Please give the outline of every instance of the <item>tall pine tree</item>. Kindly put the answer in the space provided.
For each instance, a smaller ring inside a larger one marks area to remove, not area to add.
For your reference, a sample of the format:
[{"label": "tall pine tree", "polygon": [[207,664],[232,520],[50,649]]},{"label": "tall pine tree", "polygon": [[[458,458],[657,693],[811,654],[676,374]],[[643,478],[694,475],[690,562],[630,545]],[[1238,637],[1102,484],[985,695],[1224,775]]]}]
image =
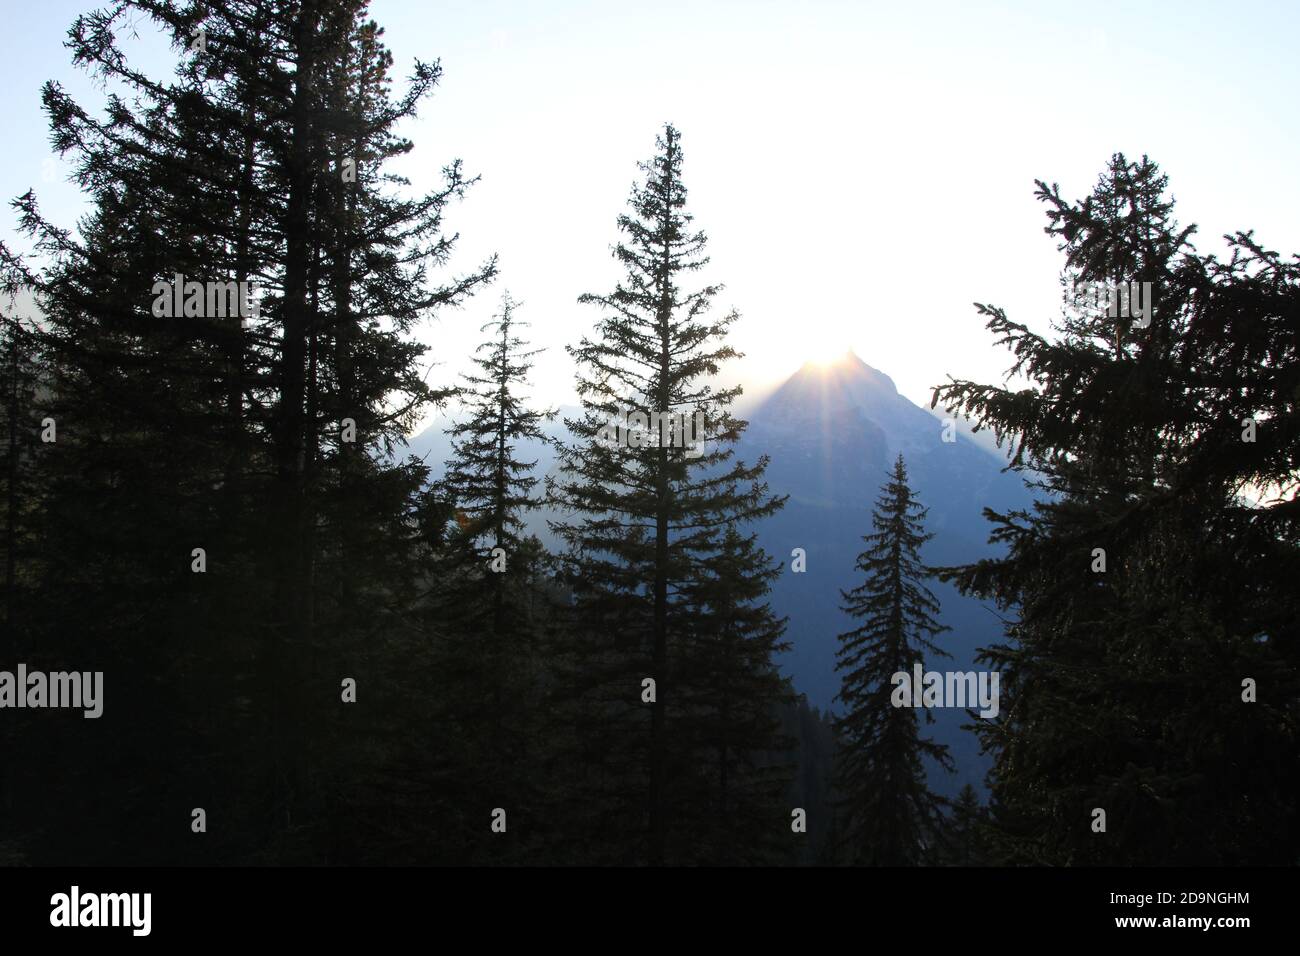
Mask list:
[{"label": "tall pine tree", "polygon": [[[859,556],[855,567],[866,577],[862,584],[842,593],[844,611],[862,623],[839,636],[836,668],[843,676],[837,700],[844,708],[834,721],[839,736],[837,837],[845,861],[853,864],[897,866],[925,863],[941,832],[943,800],[930,791],[926,779],[927,759],[950,771],[952,764],[946,747],[921,736],[916,700],[899,707],[893,675],[904,674],[910,687],[914,664],[923,663],[925,655],[949,657],[932,639],[947,629],[937,623],[938,603],[923,582],[929,573],[920,560],[919,548],[933,536],[923,531],[925,513],[908,484],[905,461],[900,454],[872,514],[873,532],[863,537],[868,547]],[[927,710],[925,721],[934,722]]]},{"label": "tall pine tree", "polygon": [[[83,801],[77,781],[39,802],[102,833],[111,821],[125,851],[144,860],[192,860],[196,848],[158,817],[198,792],[228,825],[196,850],[223,861],[344,859],[367,835],[347,823],[348,807],[375,798],[374,773],[388,739],[339,702],[342,679],[381,688],[401,640],[414,638],[408,607],[424,572],[413,509],[427,472],[391,455],[424,407],[447,394],[424,384],[423,350],[410,331],[435,309],[456,304],[492,275],[493,263],[441,283],[433,281],[454,248],[443,215],[470,183],[453,163],[438,190],[410,199],[386,166],[413,147],[393,132],[440,80],[438,64],[418,64],[403,96],[391,94],[391,59],[361,0],[171,2],[139,0],[79,18],[68,36],[74,60],[130,97],[110,96],[103,118],[89,113],[53,83],[43,93],[56,147],[73,159],[93,210],[76,235],[45,220],[30,193],[15,203],[41,263],[3,251],[7,285],[34,289],[45,317],[41,346],[50,363],[48,413],[60,423],[60,443],[48,460],[41,617],[31,622],[68,666],[112,674],[118,731],[109,746],[84,745],[89,778],[122,765],[151,766],[150,753],[182,753],[175,773],[120,791],[115,801]],[[177,314],[159,314],[158,285],[178,274],[200,286],[257,281],[262,286],[259,314],[213,313],[211,292]],[[136,72],[116,44],[119,32],[150,23],[171,40],[178,59],[175,78],[163,82]],[[104,844],[51,826],[47,852]],[[396,720],[377,698],[370,716]]]},{"label": "tall pine tree", "polygon": [[[935,400],[963,409],[1014,447],[1013,465],[1034,476],[1046,493],[1032,511],[988,515],[1006,555],[947,572],[965,591],[994,599],[1013,616],[1006,642],[986,649],[983,658],[1003,674],[1003,714],[978,729],[995,756],[991,779],[1000,857],[1015,862],[1116,865],[1294,862],[1300,837],[1296,806],[1297,611],[1293,588],[1284,583],[1298,568],[1295,471],[1300,451],[1296,264],[1260,247],[1247,232],[1230,237],[1231,262],[1199,254],[1174,219],[1165,176],[1147,157],[1133,163],[1117,153],[1089,197],[1071,203],[1041,180],[1037,190],[1066,261],[1062,280],[1074,303],[1080,290],[1150,283],[1147,311],[1116,304],[1066,309],[1050,336],[1036,335],[994,306],[979,305],[990,329],[1015,355],[1012,371],[1028,380],[1019,390],[958,380],[936,389]],[[1106,812],[1106,830],[1094,829],[1098,809]]]},{"label": "tall pine tree", "polygon": [[552,616],[551,562],[539,539],[524,532],[525,517],[543,501],[534,491],[541,479],[532,473],[538,462],[521,457],[525,443],[538,447],[552,442],[541,427],[555,412],[530,408],[524,390],[536,354],[519,335],[518,304],[506,293],[498,316],[482,328],[492,336],[480,345],[474,360],[478,371],[466,376],[461,390],[462,417],[450,430],[452,453],[444,476],[429,493],[445,509],[447,545],[437,560],[429,609],[440,623],[434,663],[446,687],[439,701],[438,740],[428,742],[441,753],[428,780],[460,805],[478,810],[505,807],[514,830],[528,837],[500,840],[474,816],[464,831],[463,859],[482,862],[521,859],[524,844],[534,845],[549,821],[542,807],[547,717],[540,708],[545,678],[546,629]]},{"label": "tall pine tree", "polygon": [[[641,166],[646,179],[632,189],[630,212],[617,220],[623,238],[614,251],[626,274],[611,293],[580,298],[602,310],[595,336],[569,349],[579,365],[577,387],[584,415],[566,422],[575,440],[560,453],[561,472],[548,487],[563,516],[552,525],[569,547],[565,556],[574,603],[573,646],[582,659],[575,688],[581,713],[573,719],[588,732],[578,747],[583,786],[597,794],[598,811],[582,822],[596,845],[619,845],[618,860],[659,864],[691,856],[699,827],[716,823],[694,819],[688,782],[698,769],[674,722],[688,719],[689,686],[702,677],[690,669],[690,643],[701,617],[682,592],[708,560],[721,552],[726,528],[771,514],[783,504],[762,483],[765,458],[751,465],[734,460],[734,445],[745,426],[728,412],[739,388],[716,388],[710,381],[724,362],[738,355],[724,340],[736,312],[710,319],[709,311],[720,286],[687,287],[687,279],[707,265],[705,234],[694,229],[686,207],[680,134],[666,125],[654,160]],[[693,442],[644,427],[664,412],[703,423]],[[609,440],[612,419],[634,425]]]}]

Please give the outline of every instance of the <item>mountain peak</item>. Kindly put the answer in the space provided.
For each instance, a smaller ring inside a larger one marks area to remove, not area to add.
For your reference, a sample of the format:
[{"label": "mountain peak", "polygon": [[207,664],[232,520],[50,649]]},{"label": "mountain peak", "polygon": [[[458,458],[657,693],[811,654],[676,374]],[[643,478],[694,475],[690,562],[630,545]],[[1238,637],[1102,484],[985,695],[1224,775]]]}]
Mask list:
[{"label": "mountain peak", "polygon": [[818,359],[810,359],[804,363],[803,368],[827,368],[851,363],[855,360],[860,362],[861,361],[851,348],[846,347],[841,353],[833,357]]},{"label": "mountain peak", "polygon": [[897,394],[896,385],[887,374],[867,364],[850,348],[846,348],[841,355],[828,361],[811,360],[805,363],[791,379],[808,379],[831,380],[841,384],[856,383],[868,384],[876,389],[883,390],[891,394]]}]

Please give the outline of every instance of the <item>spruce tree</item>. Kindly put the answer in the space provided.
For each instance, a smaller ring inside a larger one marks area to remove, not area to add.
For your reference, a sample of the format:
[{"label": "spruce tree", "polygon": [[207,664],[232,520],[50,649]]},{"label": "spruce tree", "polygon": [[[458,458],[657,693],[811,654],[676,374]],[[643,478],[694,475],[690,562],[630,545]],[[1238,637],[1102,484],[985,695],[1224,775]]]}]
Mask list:
[{"label": "spruce tree", "polygon": [[[531,409],[523,392],[536,354],[519,335],[518,304],[506,293],[498,316],[482,328],[492,336],[479,346],[474,361],[479,371],[466,376],[461,390],[462,418],[450,430],[452,450],[445,474],[429,493],[447,508],[447,543],[437,560],[429,608],[440,623],[434,662],[447,687],[440,699],[440,749],[455,748],[456,757],[446,760],[436,778],[440,790],[468,807],[507,807],[510,821],[532,841],[547,822],[539,806],[543,780],[540,765],[548,743],[541,731],[547,722],[538,699],[544,685],[545,628],[551,617],[550,559],[538,538],[524,533],[524,518],[543,501],[534,491],[541,479],[532,474],[538,462],[520,457],[523,444],[551,444],[542,426],[555,412]],[[463,852],[467,861],[517,859],[522,840],[497,840],[486,827],[478,827]]]},{"label": "spruce tree", "polygon": [[[0,609],[0,657],[6,669],[26,659],[35,648],[27,621],[33,599],[39,600],[34,584],[38,579],[40,521],[43,499],[40,456],[49,444],[42,439],[57,437],[38,413],[42,370],[33,335],[16,310],[0,316],[0,400],[5,408],[5,428],[0,434],[0,477],[4,490],[3,542],[4,566],[3,605]],[[26,809],[17,798],[20,784],[33,778],[17,755],[27,752],[15,720],[0,722],[0,749],[10,757],[0,764],[0,807]],[[26,861],[31,831],[19,815],[8,811],[0,824],[0,865],[21,865]]]},{"label": "spruce tree", "polygon": [[[1294,467],[1300,442],[1297,411],[1297,265],[1263,248],[1246,232],[1229,237],[1230,263],[1198,253],[1174,219],[1165,176],[1147,157],[1133,163],[1117,153],[1089,197],[1071,203],[1041,180],[1037,190],[1066,261],[1062,279],[1073,303],[1080,288],[1149,282],[1155,307],[1144,317],[1122,307],[1066,308],[1050,336],[1036,335],[992,305],[978,306],[1028,384],[1018,389],[959,381],[937,388],[934,399],[963,409],[1013,447],[1013,466],[1032,476],[1046,494],[1031,511],[988,515],[1005,555],[946,572],[965,591],[996,600],[1012,616],[1006,642],[986,649],[982,659],[1002,672],[1002,715],[978,728],[995,759],[991,782],[1000,857],[1022,863],[1139,865],[1294,862],[1300,830],[1293,793],[1297,778],[1295,729],[1297,679],[1295,590],[1282,582],[1298,568]],[[1246,681],[1274,689],[1265,700],[1247,701]],[[1097,809],[1106,812],[1106,830],[1096,829]]]},{"label": "spruce tree", "polygon": [[523,461],[516,456],[521,442],[551,443],[540,424],[554,417],[555,411],[530,410],[519,391],[534,363],[530,360],[542,350],[528,350],[514,330],[522,324],[513,317],[518,305],[507,294],[503,296],[500,316],[482,328],[493,332],[493,339],[480,345],[474,361],[482,372],[466,376],[465,386],[459,391],[465,406],[465,419],[452,427],[452,456],[437,489],[446,499],[454,503],[459,516],[457,532],[469,554],[468,561],[475,566],[490,567],[500,548],[504,570],[485,577],[487,600],[480,603],[491,619],[491,626],[501,632],[507,625],[511,557],[519,554],[525,543],[522,532],[526,513],[542,505],[542,497],[532,494],[540,479],[532,474],[537,461]]},{"label": "spruce tree", "polygon": [[[410,332],[431,311],[458,303],[493,273],[492,263],[441,284],[432,280],[454,247],[442,224],[447,206],[471,183],[454,163],[434,193],[409,199],[385,166],[413,147],[393,132],[440,80],[438,64],[418,64],[403,96],[391,94],[391,60],[359,0],[311,0],[289,7],[259,0],[195,3],[143,0],[80,17],[68,36],[74,60],[131,97],[110,97],[104,118],[93,116],[53,83],[43,93],[56,148],[72,156],[93,210],[75,235],[45,220],[30,192],[15,203],[41,262],[3,250],[7,286],[33,288],[45,317],[41,346],[50,363],[49,414],[59,421],[61,442],[47,459],[49,492],[43,541],[42,619],[33,621],[80,670],[99,663],[116,677],[117,718],[137,731],[113,736],[139,754],[91,747],[90,775],[124,764],[149,766],[149,752],[183,753],[175,791],[207,793],[227,838],[202,844],[219,860],[326,860],[355,854],[364,835],[345,824],[351,806],[386,797],[373,776],[388,740],[339,704],[344,677],[377,691],[398,647],[417,643],[407,608],[424,573],[412,516],[427,470],[391,455],[424,407],[447,394],[423,383],[423,351]],[[259,314],[156,314],[154,284],[178,274],[197,282],[260,282]],[[194,852],[156,834],[157,795],[138,787],[83,814],[100,832],[122,819],[121,843],[154,861]],[[120,31],[151,24],[171,39],[179,62],[170,82],[138,74],[116,46]],[[377,698],[369,715],[398,720]],[[98,788],[71,786],[52,803]]]},{"label": "spruce tree", "polygon": [[0,478],[4,486],[3,551],[5,555],[3,616],[0,645],[7,660],[21,660],[22,649],[18,641],[34,568],[28,567],[37,530],[34,526],[40,508],[39,455],[46,438],[57,440],[57,427],[51,432],[48,422],[36,415],[42,375],[33,332],[26,327],[16,312],[0,316],[0,397],[5,409],[5,428],[0,439]]},{"label": "spruce tree", "polygon": [[[689,277],[707,265],[705,234],[694,229],[686,207],[680,134],[666,125],[653,160],[641,166],[646,178],[631,191],[630,212],[617,220],[623,239],[613,252],[626,274],[611,293],[580,298],[602,310],[595,336],[569,349],[579,366],[577,388],[584,414],[566,422],[575,440],[560,453],[560,472],[548,487],[563,516],[552,524],[567,546],[564,558],[574,603],[572,645],[583,664],[573,691],[582,712],[573,719],[590,733],[579,745],[580,785],[600,795],[600,810],[581,821],[594,843],[624,846],[617,859],[661,864],[688,854],[697,835],[683,825],[685,783],[695,771],[689,755],[676,747],[672,723],[691,679],[684,648],[697,624],[697,613],[683,600],[682,587],[695,578],[703,561],[720,551],[726,527],[772,514],[785,501],[769,495],[761,479],[767,461],[735,462],[733,446],[745,426],[728,411],[739,390],[711,384],[722,363],[738,355],[724,340],[736,312],[712,319],[708,313],[720,286],[687,287]],[[665,412],[702,424],[694,438],[646,425]]]},{"label": "spruce tree", "polygon": [[734,865],[788,862],[792,857],[789,807],[782,799],[793,777],[786,755],[795,742],[782,728],[782,709],[795,703],[790,681],[779,673],[774,658],[791,647],[784,638],[786,619],[776,617],[764,599],[781,570],[749,536],[728,527],[716,553],[703,558],[695,580],[682,584],[682,597],[693,606],[695,616],[691,633],[680,645],[681,673],[690,678],[677,682],[672,730],[675,746],[685,755],[693,754],[698,773],[682,779],[682,790],[693,786],[695,795],[683,800],[692,810],[690,824],[697,834],[693,862]]},{"label": "spruce tree", "polygon": [[987,844],[988,813],[981,804],[973,786],[968,783],[962,787],[952,805],[944,827],[939,857],[946,866],[987,866],[992,862],[989,858]]},{"label": "spruce tree", "polygon": [[[925,655],[948,657],[931,639],[948,629],[935,621],[939,605],[923,582],[929,573],[920,560],[919,548],[933,536],[922,530],[926,512],[909,487],[905,463],[901,454],[875,505],[872,517],[873,532],[863,537],[867,547],[859,556],[855,567],[866,577],[862,584],[842,593],[843,611],[862,623],[839,636],[836,669],[843,674],[837,699],[844,709],[834,720],[840,743],[837,775],[839,815],[837,836],[846,861],[858,865],[915,865],[926,862],[941,830],[943,800],[929,790],[926,779],[927,759],[950,771],[952,764],[946,747],[921,736],[916,706],[897,706],[894,675],[903,674],[911,685],[914,664],[922,663]],[[925,721],[934,722],[926,710]]]}]

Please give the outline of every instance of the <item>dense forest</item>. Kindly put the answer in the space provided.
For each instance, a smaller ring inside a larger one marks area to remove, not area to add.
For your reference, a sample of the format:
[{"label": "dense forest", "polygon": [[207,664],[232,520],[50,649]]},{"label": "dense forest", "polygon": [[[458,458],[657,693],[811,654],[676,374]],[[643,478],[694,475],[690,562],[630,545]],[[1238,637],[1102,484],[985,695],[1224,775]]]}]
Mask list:
[{"label": "dense forest", "polygon": [[[1008,356],[1003,385],[948,379],[932,399],[994,434],[1036,498],[1025,510],[986,509],[989,556],[962,566],[928,566],[926,509],[901,455],[861,496],[861,552],[842,597],[835,707],[813,707],[779,665],[793,624],[772,607],[771,586],[803,559],[761,548],[757,531],[786,505],[721,373],[741,363],[702,232],[689,211],[683,131],[652,129],[625,207],[610,197],[610,236],[621,278],[580,298],[591,331],[568,348],[581,407],[553,438],[558,411],[532,401],[528,290],[512,299],[496,259],[453,267],[455,201],[480,184],[456,161],[433,192],[416,195],[391,164],[418,147],[396,131],[440,85],[441,64],[422,61],[403,84],[364,0],[131,0],[78,18],[67,36],[73,62],[107,83],[103,104],[79,104],[53,81],[42,90],[53,148],[72,163],[90,211],[75,227],[47,220],[33,190],[13,200],[16,239],[0,245],[5,589],[0,675],[0,864],[990,865],[1297,864],[1300,854],[1300,259],[1270,251],[1247,230],[1224,237],[1227,258],[1198,251],[1153,160],[1104,155],[1094,191],[1076,202],[1037,182],[1068,305],[1046,338],[987,303],[971,317]],[[943,660],[937,581],[988,602],[1004,620],[1004,640],[981,649],[981,695],[961,702],[991,767],[986,786],[946,798],[935,785],[953,758],[926,730],[939,689],[900,681]],[[499,303],[467,377],[431,384],[426,370],[441,357],[415,335],[421,324],[484,295]],[[175,75],[148,77],[123,55],[118,36],[147,22],[173,40]],[[103,673],[102,715],[59,713],[40,673]],[[447,462],[425,462],[405,448],[418,422],[455,402]],[[543,476],[526,448],[551,444],[558,467]],[[545,512],[549,543],[525,525]]]}]

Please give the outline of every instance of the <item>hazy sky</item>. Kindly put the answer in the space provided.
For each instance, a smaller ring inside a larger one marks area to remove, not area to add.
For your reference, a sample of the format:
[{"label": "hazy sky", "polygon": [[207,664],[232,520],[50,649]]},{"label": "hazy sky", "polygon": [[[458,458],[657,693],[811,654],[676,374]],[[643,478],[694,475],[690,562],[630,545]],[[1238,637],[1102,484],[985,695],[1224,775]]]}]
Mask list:
[{"label": "hazy sky", "polygon": [[[1070,199],[1087,194],[1112,152],[1147,153],[1168,172],[1181,223],[1198,222],[1201,250],[1220,251],[1222,232],[1253,227],[1264,244],[1288,253],[1300,250],[1297,166],[1300,4],[1092,3],[892,3],[743,0],[533,0],[375,0],[372,8],[404,77],[413,58],[442,59],[446,80],[405,132],[417,146],[401,170],[426,185],[453,156],[483,178],[450,220],[462,237],[459,265],[500,252],[499,285],[423,333],[446,360],[440,382],[457,373],[505,287],[520,301],[535,344],[549,349],[536,372],[535,396],[554,403],[571,401],[572,364],[562,349],[590,328],[598,312],[575,304],[579,293],[608,291],[618,274],[609,253],[629,189],[664,120],[682,130],[690,208],[711,239],[711,279],[727,285],[718,306],[741,310],[734,341],[746,354],[735,374],[756,389],[775,382],[827,348],[850,346],[920,404],[947,374],[996,381],[1008,365],[970,306],[975,299],[1004,305],[1012,317],[1042,330],[1059,309],[1059,256],[1032,193],[1035,176],[1059,182]],[[71,226],[78,210],[76,193],[50,156],[38,88],[47,77],[63,81],[86,105],[100,102],[92,86],[69,65],[63,34],[84,3],[47,0],[8,8],[0,48],[6,91],[0,109],[9,156],[0,171],[0,194],[7,200],[35,185],[47,213]],[[161,73],[171,55],[154,43],[126,46]]]}]

